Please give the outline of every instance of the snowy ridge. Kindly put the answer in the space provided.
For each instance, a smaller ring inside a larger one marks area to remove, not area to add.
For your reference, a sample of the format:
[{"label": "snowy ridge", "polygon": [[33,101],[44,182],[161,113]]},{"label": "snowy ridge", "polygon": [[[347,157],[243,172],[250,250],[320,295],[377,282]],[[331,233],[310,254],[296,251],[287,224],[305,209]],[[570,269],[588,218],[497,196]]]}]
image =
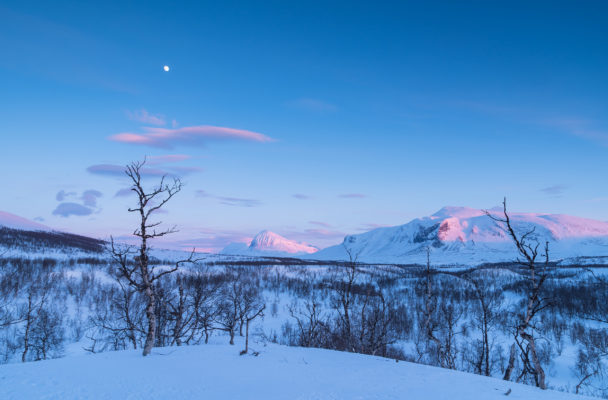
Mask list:
[{"label": "snowy ridge", "polygon": [[[483,210],[461,207],[445,207],[429,217],[415,219],[404,225],[376,229],[362,234],[346,236],[343,244],[326,248],[310,257],[322,260],[332,260],[349,259],[345,247],[361,261],[378,262],[423,263],[426,259],[426,248],[431,247],[431,256],[433,263],[472,265],[488,262],[513,261],[516,257],[515,247],[501,225],[489,218]],[[556,214],[524,213],[509,213],[514,227],[520,234],[535,228],[535,237],[540,243],[549,242],[551,260],[582,257],[597,257],[608,256],[608,222]],[[489,212],[498,217],[502,217],[502,209],[493,209]]]},{"label": "snowy ridge", "polygon": [[70,356],[61,359],[0,366],[0,399],[15,399],[247,399],[281,400],[290,399],[387,399],[440,400],[501,399],[538,400],[587,399],[588,397],[549,390],[544,391],[531,386],[456,371],[365,355],[310,348],[288,347],[271,344],[254,344],[259,356],[239,355],[242,344],[240,339],[235,346],[216,344],[153,349],[151,356],[144,358],[138,350],[119,351],[88,355]]},{"label": "snowy ridge", "polygon": [[268,230],[264,230],[257,234],[249,244],[241,243],[233,243],[229,245],[222,250],[221,254],[241,255],[280,256],[287,256],[311,254],[317,252],[318,248],[291,240]]},{"label": "snowy ridge", "polygon": [[44,225],[10,213],[2,211],[0,211],[0,226],[6,227],[12,229],[31,231],[52,231],[52,229]]}]

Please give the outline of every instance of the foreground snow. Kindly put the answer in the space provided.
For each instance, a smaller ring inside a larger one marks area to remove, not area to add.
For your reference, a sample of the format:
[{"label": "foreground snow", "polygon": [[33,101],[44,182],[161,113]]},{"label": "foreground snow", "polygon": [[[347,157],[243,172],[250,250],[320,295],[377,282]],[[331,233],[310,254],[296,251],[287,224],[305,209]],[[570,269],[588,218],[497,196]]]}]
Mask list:
[{"label": "foreground snow", "polygon": [[139,351],[108,352],[104,354],[72,356],[55,360],[0,366],[0,399],[241,399],[448,399],[452,400],[487,399],[583,399],[583,397],[554,391],[542,391],[537,388],[464,373],[370,356],[316,349],[293,348],[276,345],[253,345],[260,355],[238,356],[241,343],[236,346],[221,344],[154,349],[152,357],[142,358]]}]

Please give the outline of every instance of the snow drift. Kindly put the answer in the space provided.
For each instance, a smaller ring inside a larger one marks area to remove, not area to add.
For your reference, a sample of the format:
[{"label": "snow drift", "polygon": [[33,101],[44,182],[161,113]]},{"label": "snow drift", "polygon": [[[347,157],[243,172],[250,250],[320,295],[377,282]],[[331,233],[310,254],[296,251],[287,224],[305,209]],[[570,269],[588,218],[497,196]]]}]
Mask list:
[{"label": "snow drift", "polygon": [[509,392],[509,399],[530,400],[550,400],[582,399],[586,397],[549,390],[543,391],[534,387],[466,373],[372,356],[308,348],[297,348],[274,345],[256,345],[259,355],[238,355],[241,347],[222,344],[163,348],[154,348],[151,356],[143,358],[140,351],[122,351],[90,355],[70,356],[61,359],[0,366],[0,398],[5,399],[235,399],[283,400],[288,399],[391,399],[436,400],[505,399],[505,394]]}]

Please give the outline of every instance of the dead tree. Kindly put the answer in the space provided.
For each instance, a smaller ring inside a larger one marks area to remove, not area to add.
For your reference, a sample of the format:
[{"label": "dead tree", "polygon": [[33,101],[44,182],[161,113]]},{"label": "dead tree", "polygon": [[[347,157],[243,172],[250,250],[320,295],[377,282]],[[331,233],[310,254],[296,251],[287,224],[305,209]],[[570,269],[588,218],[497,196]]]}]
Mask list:
[{"label": "dead tree", "polygon": [[323,304],[317,298],[314,292],[312,292],[309,299],[305,300],[301,306],[297,300],[288,306],[289,315],[295,320],[298,329],[297,334],[296,345],[304,347],[322,347],[327,340],[329,329],[329,324],[328,319],[323,312]]},{"label": "dead tree", "polygon": [[491,376],[491,368],[490,355],[491,349],[490,332],[496,324],[499,315],[498,311],[504,297],[501,291],[496,286],[496,278],[495,273],[491,272],[482,274],[482,270],[469,271],[463,274],[454,274],[461,278],[471,286],[474,298],[478,303],[478,308],[474,314],[473,322],[479,329],[480,335],[478,352],[473,362],[476,373],[487,376]]},{"label": "dead tree", "polygon": [[342,267],[338,267],[332,279],[335,285],[334,292],[332,299],[332,306],[337,311],[340,328],[341,341],[344,343],[343,348],[348,351],[356,351],[353,347],[351,312],[354,300],[354,291],[357,279],[360,273],[358,265],[358,254],[352,253],[354,252],[345,245],[344,248],[350,260]]},{"label": "dead tree", "polygon": [[139,225],[132,234],[139,239],[139,246],[118,246],[112,237],[110,251],[116,265],[115,271],[117,279],[124,279],[146,298],[146,315],[148,324],[143,352],[143,356],[147,356],[154,345],[157,327],[156,304],[155,282],[164,276],[177,271],[181,264],[193,262],[194,249],[188,258],[176,262],[169,269],[157,270],[150,263],[149,252],[150,248],[149,241],[178,231],[174,227],[164,230],[156,230],[162,222],[151,222],[151,217],[157,212],[182,189],[182,182],[177,178],[173,178],[173,183],[166,183],[166,176],[162,177],[159,184],[148,191],[144,187],[142,180],[142,174],[145,161],[142,162],[134,162],[127,166],[125,172],[132,183],[131,189],[137,197],[137,206],[128,209],[129,212],[137,213],[139,217]]},{"label": "dead tree", "polygon": [[[498,222],[511,238],[516,246],[518,253],[517,263],[527,268],[527,288],[525,308],[524,314],[519,316],[514,330],[515,343],[520,350],[520,357],[523,363],[522,374],[519,379],[527,373],[531,373],[538,388],[546,389],[545,374],[538,356],[536,339],[534,335],[534,317],[542,310],[548,306],[547,300],[541,297],[543,285],[548,275],[549,251],[548,242],[545,243],[544,252],[545,259],[544,266],[539,267],[536,262],[539,255],[540,244],[534,237],[534,228],[519,236],[514,229],[507,208],[506,197],[503,202],[503,217],[499,217],[486,210],[486,215],[496,222]],[[508,366],[504,376],[506,380],[510,379],[514,364],[515,351],[512,346]]]},{"label": "dead tree", "polygon": [[34,282],[29,287],[27,293],[27,300],[21,312],[21,319],[24,323],[22,340],[23,346],[23,350],[21,358],[22,363],[28,361],[28,354],[36,342],[34,330],[38,324],[38,320],[45,311],[49,300],[50,292],[52,286],[54,282],[52,276],[48,273],[42,273],[42,275],[35,278]]},{"label": "dead tree", "polygon": [[[436,334],[438,328],[437,317],[437,299],[433,287],[433,278],[434,272],[431,267],[430,258],[430,249],[426,248],[427,257],[427,261],[421,281],[421,285],[423,300],[423,304],[418,307],[420,335],[417,341],[416,346],[418,354],[418,362],[422,360],[425,355],[430,355],[432,345],[437,347],[436,351],[439,352],[442,344]],[[423,340],[424,350],[419,347],[419,340]]]},{"label": "dead tree", "polygon": [[221,330],[228,332],[230,337],[230,345],[234,345],[234,339],[236,328],[239,323],[242,319],[242,304],[245,290],[243,282],[242,271],[236,268],[226,268],[226,278],[229,280],[221,287],[221,300],[218,306],[218,316],[216,321],[219,325]]},{"label": "dead tree", "polygon": [[259,290],[258,282],[250,282],[243,294],[242,302],[240,304],[240,314],[245,323],[245,328],[246,332],[245,337],[245,349],[240,354],[242,355],[248,353],[249,347],[249,333],[250,323],[258,317],[263,317],[266,306]]}]

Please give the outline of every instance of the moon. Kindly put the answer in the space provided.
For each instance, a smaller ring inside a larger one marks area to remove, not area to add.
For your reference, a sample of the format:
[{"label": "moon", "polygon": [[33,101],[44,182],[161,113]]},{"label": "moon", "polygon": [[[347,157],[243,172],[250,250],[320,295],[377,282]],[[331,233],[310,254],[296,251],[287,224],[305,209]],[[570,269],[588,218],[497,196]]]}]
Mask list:
[{"label": "moon", "polygon": [[169,72],[170,68],[168,65],[165,65],[163,68],[163,69],[165,72]]}]

